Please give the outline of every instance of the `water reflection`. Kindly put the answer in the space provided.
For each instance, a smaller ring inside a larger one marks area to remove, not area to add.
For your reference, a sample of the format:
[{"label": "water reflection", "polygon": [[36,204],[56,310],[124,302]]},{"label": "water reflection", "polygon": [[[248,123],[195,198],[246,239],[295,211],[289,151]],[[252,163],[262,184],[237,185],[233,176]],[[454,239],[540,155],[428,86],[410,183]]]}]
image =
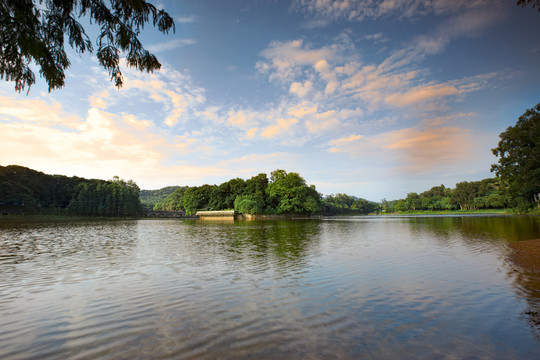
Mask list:
[{"label": "water reflection", "polygon": [[116,222],[61,222],[52,224],[44,223],[16,223],[10,226],[3,222],[0,228],[0,261],[3,265],[16,264],[28,261],[37,261],[44,265],[60,261],[69,260],[73,257],[98,259],[103,258],[111,259],[129,253],[135,244],[133,235],[136,234],[137,228],[134,222],[120,221]]},{"label": "water reflection", "polygon": [[3,322],[0,332],[0,358],[168,358],[191,359],[240,358],[457,358],[503,359],[510,358],[534,358],[540,349],[540,341],[532,335],[521,314],[527,307],[526,300],[537,303],[517,282],[518,277],[504,267],[505,243],[538,230],[536,223],[521,222],[506,229],[503,219],[470,220],[457,218],[377,218],[368,217],[345,220],[306,221],[212,222],[164,220],[48,224],[17,224],[0,227],[0,316]]},{"label": "water reflection", "polygon": [[407,218],[409,222],[418,226],[425,226],[429,228],[440,236],[445,237],[450,237],[452,233],[457,231],[466,238],[471,239],[479,238],[484,239],[492,239],[496,240],[501,239],[508,241],[518,241],[538,238],[540,235],[540,217],[534,217],[494,216],[454,216],[450,217],[436,216],[431,217],[413,217]]},{"label": "water reflection", "polygon": [[454,243],[456,238],[463,242],[471,252],[479,253],[486,252],[497,252],[502,264],[493,271],[501,271],[503,266],[512,281],[518,294],[527,301],[528,306],[522,313],[527,319],[533,331],[540,337],[540,274],[520,268],[510,260],[512,252],[507,246],[510,242],[535,239],[540,239],[540,217],[502,217],[498,216],[488,217],[464,216],[466,217],[440,217],[410,218],[409,222],[413,225],[417,232],[429,231],[434,234],[433,238],[450,246]]},{"label": "water reflection", "polygon": [[156,251],[161,251],[162,255],[171,256],[184,263],[195,265],[205,266],[208,262],[241,262],[246,265],[261,270],[265,270],[270,266],[286,269],[292,267],[300,267],[304,265],[306,256],[311,252],[317,252],[320,223],[312,221],[255,221],[245,222],[241,221],[229,222],[186,221],[180,225],[174,221],[167,224],[167,234],[163,233],[163,227],[148,227],[140,228],[138,246],[144,248],[148,247],[147,239],[161,238],[166,240],[157,245],[162,248],[158,250],[155,243],[149,245]]}]

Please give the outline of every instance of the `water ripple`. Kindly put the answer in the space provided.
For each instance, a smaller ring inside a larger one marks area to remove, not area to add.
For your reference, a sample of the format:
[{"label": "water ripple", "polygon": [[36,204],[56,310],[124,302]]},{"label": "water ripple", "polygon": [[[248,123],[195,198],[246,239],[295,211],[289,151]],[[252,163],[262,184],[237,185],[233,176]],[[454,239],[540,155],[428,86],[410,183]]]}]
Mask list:
[{"label": "water ripple", "polygon": [[[91,359],[100,358],[123,359],[167,358],[171,359],[286,358],[310,359],[405,358],[476,358],[480,359],[533,358],[540,350],[540,343],[521,315],[531,298],[515,284],[513,274],[505,270],[506,242],[483,228],[480,220],[466,221],[459,219],[362,218],[353,220],[322,221],[213,223],[170,221],[133,221],[50,224],[17,224],[0,228],[0,357],[8,359]],[[486,226],[492,228],[500,225],[500,220],[489,219]]]}]

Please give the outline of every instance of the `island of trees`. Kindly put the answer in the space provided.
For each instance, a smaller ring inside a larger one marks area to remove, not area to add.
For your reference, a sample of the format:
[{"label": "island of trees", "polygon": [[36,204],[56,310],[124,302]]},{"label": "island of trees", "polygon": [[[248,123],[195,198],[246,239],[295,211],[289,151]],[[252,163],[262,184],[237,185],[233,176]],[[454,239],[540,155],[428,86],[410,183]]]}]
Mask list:
[{"label": "island of trees", "polygon": [[234,178],[219,185],[183,186],[172,186],[157,190],[140,190],[133,180],[125,181],[117,177],[108,181],[46,174],[17,165],[0,166],[0,213],[5,214],[55,214],[110,217],[141,217],[147,210],[180,212],[187,215],[193,215],[199,210],[234,210],[246,214],[300,214],[347,215],[415,211],[478,210],[514,208],[519,213],[538,213],[540,208],[540,103],[521,116],[516,124],[500,134],[501,141],[492,151],[499,159],[498,164],[491,166],[497,177],[479,181],[459,182],[454,189],[439,185],[421,193],[410,192],[405,199],[389,201],[384,199],[379,203],[341,193],[326,196],[318,193],[314,185],[309,185],[300,174],[279,169],[267,174],[261,173],[248,179]]}]

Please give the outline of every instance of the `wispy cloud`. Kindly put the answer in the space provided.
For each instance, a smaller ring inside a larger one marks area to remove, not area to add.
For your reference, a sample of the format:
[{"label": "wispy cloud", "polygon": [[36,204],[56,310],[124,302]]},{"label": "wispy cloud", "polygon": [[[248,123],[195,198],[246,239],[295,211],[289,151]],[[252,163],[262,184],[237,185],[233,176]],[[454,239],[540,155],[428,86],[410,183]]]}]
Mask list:
[{"label": "wispy cloud", "polygon": [[486,9],[495,5],[501,1],[497,0],[398,0],[386,0],[382,1],[374,0],[295,0],[292,5],[293,9],[312,17],[317,20],[322,24],[329,21],[343,20],[356,21],[361,21],[368,18],[373,19],[392,16],[402,19],[412,19],[423,16],[430,15],[437,15],[452,14],[473,9]]},{"label": "wispy cloud", "polygon": [[196,40],[192,39],[176,39],[165,42],[154,44],[147,46],[147,50],[154,53],[158,53],[166,51],[170,51],[181,47],[189,45],[193,45],[197,43]]},{"label": "wispy cloud", "polygon": [[192,15],[190,16],[180,16],[176,17],[175,21],[179,23],[185,24],[189,23],[193,23],[197,21],[197,20],[196,16]]}]

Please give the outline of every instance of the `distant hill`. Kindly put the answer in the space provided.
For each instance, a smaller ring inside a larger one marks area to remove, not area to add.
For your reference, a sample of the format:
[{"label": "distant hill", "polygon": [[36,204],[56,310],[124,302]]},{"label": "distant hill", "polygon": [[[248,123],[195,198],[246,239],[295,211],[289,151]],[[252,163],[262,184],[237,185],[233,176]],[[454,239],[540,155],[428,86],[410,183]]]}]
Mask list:
[{"label": "distant hill", "polygon": [[4,211],[17,212],[32,212],[37,208],[46,209],[50,209],[66,208],[70,202],[77,186],[85,181],[85,179],[76,177],[68,177],[60,175],[48,175],[38,171],[24,167],[15,165],[0,166],[0,206]]},{"label": "distant hill", "polygon": [[165,199],[176,190],[180,188],[180,186],[169,186],[156,190],[140,190],[140,200],[143,206],[148,209],[152,209],[156,204],[161,202]]},{"label": "distant hill", "polygon": [[54,214],[92,216],[115,217],[138,216],[143,212],[139,198],[140,188],[132,181],[125,181],[117,177],[109,181],[57,175],[51,175],[18,165],[11,165],[7,166],[0,166],[0,214]]}]

